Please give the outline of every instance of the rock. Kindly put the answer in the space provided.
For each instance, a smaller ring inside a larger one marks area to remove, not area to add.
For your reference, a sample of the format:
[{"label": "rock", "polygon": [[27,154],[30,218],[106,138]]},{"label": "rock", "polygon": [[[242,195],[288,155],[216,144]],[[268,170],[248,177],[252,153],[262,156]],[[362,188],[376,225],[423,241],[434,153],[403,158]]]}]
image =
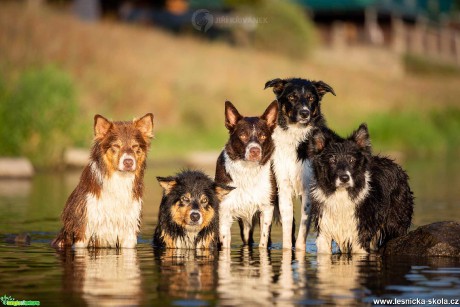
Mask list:
[{"label": "rock", "polygon": [[196,151],[198,152],[193,152],[187,155],[185,163],[189,166],[194,167],[211,168],[215,167],[217,159],[220,153],[221,152],[215,151]]},{"label": "rock", "polygon": [[73,168],[81,168],[85,167],[88,163],[89,161],[89,157],[90,153],[89,149],[75,148],[70,148],[65,151],[64,156],[64,162],[68,167]]},{"label": "rock", "polygon": [[460,223],[451,221],[446,221],[442,222],[438,222],[422,226],[410,232],[404,236],[389,241],[383,250],[383,254],[387,256],[392,255],[423,256],[460,257]]},{"label": "rock", "polygon": [[0,157],[0,178],[30,178],[34,175],[34,171],[33,167],[31,163],[28,159],[24,158],[20,158]]},{"label": "rock", "polygon": [[21,245],[30,245],[31,239],[31,238],[30,234],[26,233],[21,233],[17,235],[10,235],[6,237],[5,242],[7,243]]}]

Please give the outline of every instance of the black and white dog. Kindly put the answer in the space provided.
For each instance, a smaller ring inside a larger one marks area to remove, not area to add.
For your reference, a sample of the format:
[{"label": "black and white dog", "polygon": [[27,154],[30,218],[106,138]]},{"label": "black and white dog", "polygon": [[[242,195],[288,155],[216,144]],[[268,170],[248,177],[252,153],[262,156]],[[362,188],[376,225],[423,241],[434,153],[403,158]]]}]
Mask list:
[{"label": "black and white dog", "polygon": [[301,195],[302,199],[302,212],[299,233],[295,248],[305,250],[306,246],[307,229],[309,209],[308,192],[311,176],[311,167],[307,155],[308,138],[314,128],[320,127],[326,129],[326,124],[320,109],[320,102],[324,95],[329,92],[335,95],[334,90],[327,84],[321,81],[313,81],[297,78],[289,79],[276,79],[266,82],[265,88],[272,87],[278,101],[279,109],[277,122],[278,126],[274,129],[273,137],[275,148],[272,160],[278,188],[279,207],[283,231],[283,248],[291,249],[293,244],[293,206],[292,197]]},{"label": "black and white dog", "polygon": [[315,130],[311,136],[308,151],[314,172],[315,179],[311,187],[311,199],[312,205],[311,214],[312,220],[318,232],[317,243],[317,253],[331,253],[332,239],[336,242],[342,253],[363,253],[376,251],[389,240],[405,234],[410,226],[413,213],[413,195],[410,189],[407,175],[401,167],[388,158],[372,155],[369,134],[366,124],[362,124],[349,138],[340,140],[328,131]]},{"label": "black and white dog", "polygon": [[231,240],[231,227],[234,218],[238,218],[242,229],[241,234],[244,244],[252,244],[252,237],[253,219],[256,214],[260,213],[261,234],[259,248],[267,248],[276,197],[276,187],[270,161],[274,148],[274,144],[271,136],[276,125],[278,106],[276,102],[270,104],[262,116],[258,117],[242,117],[230,101],[226,101],[225,106],[225,124],[230,134],[229,139],[217,161],[215,180],[217,184],[223,184],[235,187],[223,200],[220,207],[220,240],[222,248],[230,248]]}]

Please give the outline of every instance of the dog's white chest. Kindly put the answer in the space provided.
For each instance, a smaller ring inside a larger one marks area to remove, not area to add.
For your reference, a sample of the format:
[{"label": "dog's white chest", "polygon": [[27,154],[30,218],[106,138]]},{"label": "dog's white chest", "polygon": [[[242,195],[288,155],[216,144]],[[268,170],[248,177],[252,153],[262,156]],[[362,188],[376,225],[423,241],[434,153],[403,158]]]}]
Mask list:
[{"label": "dog's white chest", "polygon": [[358,230],[358,222],[355,215],[356,209],[356,203],[350,199],[348,192],[344,189],[338,190],[333,194],[327,197],[320,188],[312,190],[312,197],[323,203],[322,204],[322,213],[318,221],[320,234],[333,239],[339,246],[342,252],[343,252],[353,245],[359,243]]},{"label": "dog's white chest", "polygon": [[109,178],[104,178],[101,192],[99,197],[90,193],[87,197],[87,221],[86,234],[87,240],[96,239],[99,245],[109,247],[121,246],[128,241],[136,240],[136,236],[139,230],[139,222],[142,204],[141,199],[134,199],[133,192],[134,174],[116,172]]},{"label": "dog's white chest", "polygon": [[272,136],[275,144],[275,148],[273,156],[274,171],[276,175],[278,187],[286,185],[293,187],[295,195],[301,195],[304,188],[308,187],[308,181],[311,176],[311,166],[309,161],[298,161],[297,148],[300,143],[305,140],[310,132],[311,128],[304,128],[290,127],[287,131],[279,127],[276,127]]},{"label": "dog's white chest", "polygon": [[225,152],[225,169],[231,177],[233,181],[227,184],[234,187],[237,189],[231,191],[223,200],[220,207],[226,210],[230,210],[234,216],[245,216],[252,219],[253,214],[264,206],[271,206],[271,201],[272,191],[270,173],[270,163],[266,163],[265,165],[260,165],[257,163],[239,160],[235,161],[231,160]]},{"label": "dog's white chest", "polygon": [[176,248],[187,249],[195,249],[196,247],[195,241],[198,234],[198,232],[193,232],[187,231],[184,237],[178,237],[175,242],[175,246]]}]

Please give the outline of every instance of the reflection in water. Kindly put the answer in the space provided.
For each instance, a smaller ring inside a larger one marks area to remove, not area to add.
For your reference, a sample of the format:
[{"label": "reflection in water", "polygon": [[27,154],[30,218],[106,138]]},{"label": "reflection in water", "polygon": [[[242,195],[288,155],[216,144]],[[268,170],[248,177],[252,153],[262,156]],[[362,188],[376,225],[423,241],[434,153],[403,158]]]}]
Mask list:
[{"label": "reflection in water", "polygon": [[37,243],[34,239],[29,247],[3,243],[0,235],[0,291],[19,299],[41,300],[43,306],[164,306],[168,305],[185,306],[257,306],[338,305],[372,305],[375,298],[435,298],[456,299],[460,291],[460,259],[444,258],[403,257],[399,256],[381,258],[376,255],[315,255],[277,249],[267,250],[252,249],[245,247],[223,252],[180,250],[152,250],[151,244],[139,244],[137,251],[128,249],[119,251],[106,249],[57,252],[48,245],[53,235],[48,234],[46,243]]},{"label": "reflection in water", "polygon": [[217,282],[216,268],[217,264],[217,251],[213,251],[202,249],[193,250],[183,249],[154,249],[155,259],[161,280],[158,291],[159,296],[166,300],[169,298],[177,298],[193,300],[212,300],[215,298],[212,294],[216,286]]},{"label": "reflection in water", "polygon": [[306,273],[306,255],[305,251],[297,251],[294,253],[288,250],[283,250],[282,253],[281,267],[278,284],[278,299],[282,301],[288,301],[293,302],[294,296],[303,297],[307,296],[305,287],[307,282]]},{"label": "reflection in water", "polygon": [[248,247],[243,247],[235,253],[226,250],[220,253],[218,269],[219,277],[219,284],[217,288],[220,299],[224,305],[252,305],[265,306],[269,304],[288,306],[294,303],[294,298],[303,296],[305,291],[306,278],[305,271],[305,252],[294,253],[290,250],[276,251],[278,256],[281,252],[281,264],[277,258],[274,262],[277,266],[273,266],[273,260],[271,255],[271,251],[266,249],[254,250]]},{"label": "reflection in water", "polygon": [[27,197],[30,193],[32,186],[31,180],[25,179],[0,179],[0,196],[3,197],[17,197],[22,198]]},{"label": "reflection in water", "polygon": [[272,268],[270,264],[269,251],[260,249],[259,259],[254,259],[253,250],[247,247],[243,247],[236,256],[238,256],[237,265],[232,267],[231,251],[227,249],[220,253],[218,270],[219,278],[219,284],[217,290],[221,299],[229,305],[235,305],[239,303],[246,303],[250,302],[254,305],[262,305],[271,301],[272,297],[270,291],[270,287],[272,274]]},{"label": "reflection in water", "polygon": [[[337,254],[333,255],[317,254],[317,283],[319,298],[325,301],[329,301],[335,305],[340,305],[349,306],[355,304],[355,302],[365,296],[365,289],[361,287],[360,270],[368,261],[372,261],[370,258],[378,259],[376,255],[357,255]],[[377,260],[374,265],[378,265]]]},{"label": "reflection in water", "polygon": [[453,257],[411,257],[394,255],[382,259],[379,269],[371,265],[363,269],[363,275],[365,272],[366,278],[362,281],[369,290],[371,296],[363,300],[370,302],[373,297],[400,298],[406,298],[411,297],[428,299],[433,298],[458,299],[460,291],[460,259]]},{"label": "reflection in water", "polygon": [[141,300],[141,278],[136,249],[125,249],[121,250],[109,249],[97,249],[93,250],[83,249],[77,249],[74,251],[70,250],[59,252],[64,270],[63,283],[65,292],[80,294],[88,306],[109,306],[132,305],[138,305]]}]

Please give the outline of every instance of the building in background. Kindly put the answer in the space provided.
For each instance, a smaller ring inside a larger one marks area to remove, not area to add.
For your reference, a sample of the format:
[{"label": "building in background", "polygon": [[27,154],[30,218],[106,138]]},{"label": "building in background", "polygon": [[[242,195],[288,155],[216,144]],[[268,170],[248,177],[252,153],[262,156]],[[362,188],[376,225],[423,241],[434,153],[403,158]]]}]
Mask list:
[{"label": "building in background", "polygon": [[[371,45],[389,49],[395,52],[403,54],[414,54],[460,65],[460,0],[455,0],[294,0],[306,13],[306,18],[311,17],[316,24],[324,44],[333,48],[344,48],[355,45]],[[230,14],[237,5],[255,5],[263,0],[254,1],[208,0],[163,0],[159,1],[137,0],[73,0],[74,7],[78,15],[85,20],[97,20],[100,15],[113,16],[124,21],[143,23],[165,28],[176,32],[193,31],[192,22],[193,13],[200,9],[207,9],[213,14],[221,15]],[[210,37],[225,36],[227,31],[214,26],[206,35]]]}]

